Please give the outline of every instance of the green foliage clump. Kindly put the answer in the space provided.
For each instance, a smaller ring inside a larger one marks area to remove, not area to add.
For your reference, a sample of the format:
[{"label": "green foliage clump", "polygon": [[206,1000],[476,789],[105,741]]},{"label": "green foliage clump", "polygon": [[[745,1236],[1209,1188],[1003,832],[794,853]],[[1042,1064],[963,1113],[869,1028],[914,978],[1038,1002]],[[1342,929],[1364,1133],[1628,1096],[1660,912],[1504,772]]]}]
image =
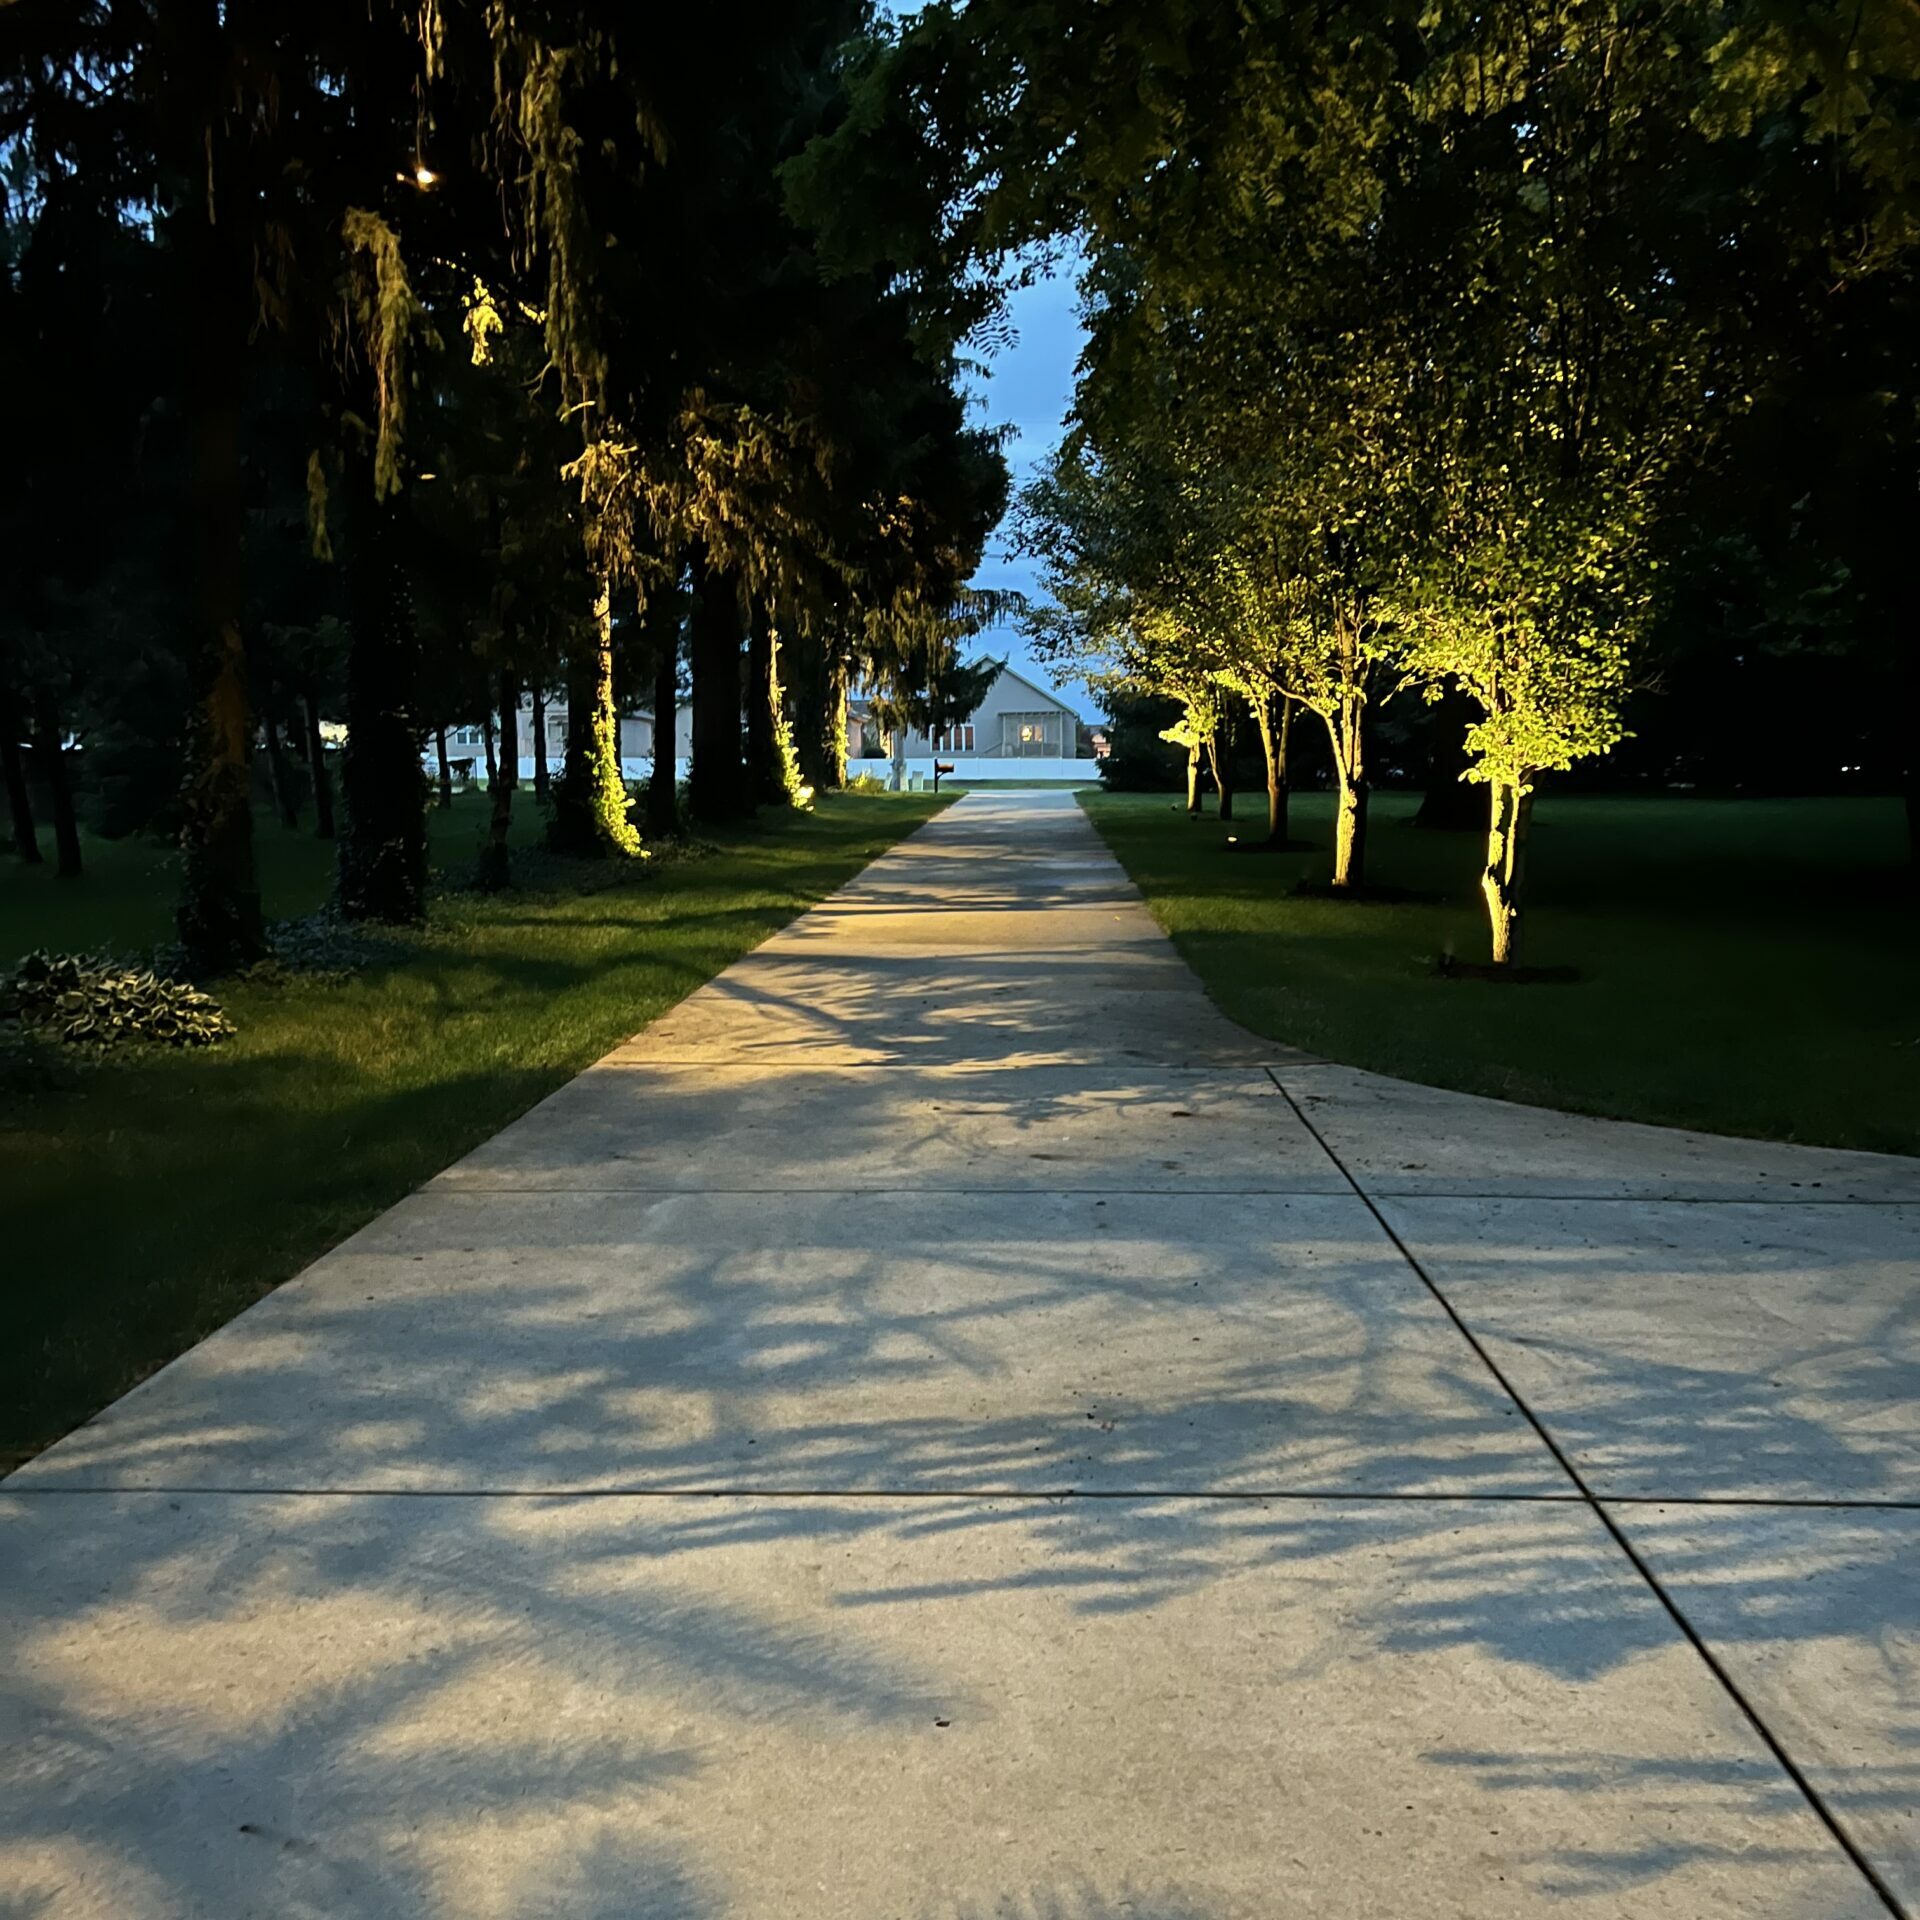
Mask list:
[{"label": "green foliage clump", "polygon": [[103,1051],[139,1043],[184,1047],[215,1045],[236,1031],[216,1000],[188,984],[104,955],[59,955],[36,951],[25,956],[9,974],[0,977],[0,1028],[12,1027],[74,1047]]},{"label": "green foliage clump", "polygon": [[335,910],[327,909],[303,918],[276,923],[268,929],[274,957],[264,967],[278,973],[319,980],[340,980],[378,963],[398,957],[404,950],[400,943],[379,938],[344,920]]},{"label": "green foliage clump", "polygon": [[850,777],[846,783],[845,791],[856,794],[879,794],[887,791],[886,784],[879,776],[866,772],[861,772]]}]

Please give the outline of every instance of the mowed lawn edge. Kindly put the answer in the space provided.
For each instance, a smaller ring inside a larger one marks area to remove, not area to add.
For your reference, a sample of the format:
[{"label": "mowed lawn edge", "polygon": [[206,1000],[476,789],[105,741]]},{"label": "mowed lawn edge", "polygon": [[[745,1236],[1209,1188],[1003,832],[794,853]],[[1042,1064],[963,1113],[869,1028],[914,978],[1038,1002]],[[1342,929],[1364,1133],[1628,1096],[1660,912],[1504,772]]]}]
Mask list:
[{"label": "mowed lawn edge", "polygon": [[[812,813],[769,816],[635,866],[531,860],[529,887],[490,896],[442,889],[425,928],[395,935],[392,956],[346,979],[219,983],[214,990],[239,1026],[231,1042],[207,1051],[146,1050],[73,1071],[53,1093],[0,1097],[0,1214],[7,1226],[0,1310],[0,1471],[29,1458],[433,1176],[838,887],[949,803],[945,795],[825,796]],[[171,860],[162,848],[88,845],[94,870],[75,883],[15,869],[0,877],[0,963],[33,946],[135,949],[163,936],[170,910]],[[330,881],[330,850],[263,821],[259,843],[268,913],[291,918],[318,908]],[[451,879],[472,867],[486,804],[477,794],[433,815],[435,864]],[[542,819],[523,798],[515,839],[527,849]]]},{"label": "mowed lawn edge", "polygon": [[1913,992],[1920,920],[1899,802],[1889,799],[1733,800],[1542,795],[1531,848],[1525,961],[1580,969],[1574,983],[1513,986],[1437,975],[1439,954],[1484,960],[1488,939],[1477,889],[1481,836],[1414,828],[1417,795],[1375,795],[1368,878],[1419,896],[1394,905],[1296,896],[1296,884],[1327,877],[1331,796],[1295,794],[1291,831],[1306,847],[1282,854],[1248,850],[1265,832],[1264,793],[1239,796],[1237,820],[1188,819],[1175,795],[1096,792],[1079,796],[1085,811],[1220,1008],[1249,1030],[1350,1066],[1509,1101],[1725,1134],[1920,1154],[1920,1000]]}]

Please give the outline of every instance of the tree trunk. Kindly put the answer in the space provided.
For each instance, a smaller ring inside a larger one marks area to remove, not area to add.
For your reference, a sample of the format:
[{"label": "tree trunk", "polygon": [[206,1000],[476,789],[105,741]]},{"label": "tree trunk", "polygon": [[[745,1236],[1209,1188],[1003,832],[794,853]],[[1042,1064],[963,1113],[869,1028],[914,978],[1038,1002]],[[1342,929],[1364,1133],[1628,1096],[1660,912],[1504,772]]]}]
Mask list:
[{"label": "tree trunk", "polygon": [[531,718],[533,737],[534,791],[537,804],[547,804],[551,795],[551,780],[548,755],[545,690],[543,685],[535,685],[532,696]]},{"label": "tree trunk", "polygon": [[594,643],[570,668],[568,744],[562,779],[555,794],[548,839],[554,850],[574,853],[632,855],[640,852],[640,839],[629,818],[630,805],[618,758],[618,718],[615,710],[610,580],[604,575],[597,578],[593,605]]},{"label": "tree trunk", "polygon": [[[489,757],[489,826],[480,861],[479,884],[485,891],[498,891],[510,884],[510,835],[513,796],[518,780],[518,713],[520,690],[516,675],[506,670],[498,679],[500,724],[498,752]],[[489,742],[492,737],[489,720]]]},{"label": "tree trunk", "polygon": [[1223,718],[1207,737],[1206,750],[1209,769],[1213,777],[1218,797],[1217,811],[1220,821],[1229,822],[1234,818],[1234,788],[1232,764],[1233,734],[1231,722]]},{"label": "tree trunk", "polygon": [[21,750],[21,725],[11,688],[0,682],[0,769],[4,774],[11,824],[13,850],[23,862],[30,865],[43,864]]},{"label": "tree trunk", "polygon": [[1288,768],[1294,701],[1282,693],[1276,703],[1270,700],[1255,703],[1255,716],[1260,733],[1266,776],[1269,845],[1282,848],[1289,843],[1289,812],[1290,790]]},{"label": "tree trunk", "polygon": [[186,196],[170,223],[195,302],[194,322],[183,329],[182,381],[189,453],[186,493],[188,574],[191,580],[188,653],[194,685],[193,726],[181,807],[182,870],[177,930],[193,967],[210,973],[247,965],[267,953],[254,848],[248,765],[252,735],[243,634],[245,506],[242,465],[242,394],[246,331],[254,310],[253,261],[246,233],[239,144],[246,116],[231,111],[231,55],[222,10],[210,0],[167,7],[160,16],[167,160],[200,189]]},{"label": "tree trunk", "polygon": [[446,744],[446,730],[444,724],[437,723],[433,729],[437,771],[438,805],[443,809],[450,809],[453,804],[453,791],[451,767]]},{"label": "tree trunk", "polygon": [[499,776],[494,721],[490,709],[481,715],[481,726],[487,782],[489,794],[498,782]]},{"label": "tree trunk", "polygon": [[1338,888],[1354,888],[1364,884],[1365,858],[1370,794],[1365,780],[1349,777],[1342,771],[1337,792],[1334,859],[1332,885]]},{"label": "tree trunk", "polygon": [[1431,708],[1427,778],[1424,797],[1412,823],[1418,827],[1440,830],[1471,830],[1485,827],[1486,808],[1476,787],[1462,778],[1468,765],[1465,734],[1478,716],[1478,709],[1469,697],[1449,691]]},{"label": "tree trunk", "polygon": [[[793,690],[797,713],[795,748],[799,779],[817,793],[831,788],[830,766],[833,759],[830,709],[831,641],[823,635],[799,639],[792,651]],[[841,715],[840,761],[844,767],[844,700]]]},{"label": "tree trunk", "polygon": [[1491,788],[1489,835],[1482,890],[1489,912],[1492,962],[1505,968],[1518,963],[1526,856],[1533,799],[1531,790],[1509,783],[1494,783]]},{"label": "tree trunk", "polygon": [[418,714],[419,647],[405,562],[403,510],[394,500],[375,501],[370,461],[362,461],[348,481],[348,510],[354,521],[347,555],[351,634],[347,665],[347,737],[342,769],[345,828],[339,852],[339,898],[346,918],[406,924],[424,920],[427,888],[426,785],[420,757],[421,730]]},{"label": "tree trunk", "polygon": [[50,799],[56,851],[56,873],[61,878],[78,878],[83,867],[69,766],[64,746],[64,726],[55,698],[50,692],[40,692],[35,699],[37,758],[41,764]]},{"label": "tree trunk", "polygon": [[305,750],[309,768],[316,813],[316,837],[330,841],[336,836],[331,776],[326,761],[317,699],[309,693],[304,700]]},{"label": "tree trunk", "polygon": [[277,719],[270,704],[263,706],[263,733],[271,783],[277,810],[284,825],[291,831],[298,828],[298,803],[291,783],[290,770],[282,746]]},{"label": "tree trunk", "polygon": [[652,768],[646,804],[646,831],[652,839],[676,837],[680,830],[677,765],[681,602],[678,595],[661,593],[649,603],[648,616],[653,642],[654,680],[652,703],[654,719]]},{"label": "tree trunk", "polygon": [[1362,696],[1352,692],[1322,716],[1328,732],[1337,783],[1333,887],[1354,889],[1364,884],[1370,790],[1365,775],[1365,703]]},{"label": "tree trunk", "polygon": [[749,633],[748,774],[750,791],[756,803],[779,806],[793,805],[798,797],[799,776],[785,710],[780,674],[780,636],[765,608],[756,608]]},{"label": "tree trunk", "polygon": [[1197,741],[1189,746],[1186,774],[1186,812],[1192,817],[1203,813],[1201,785],[1202,751]]},{"label": "tree trunk", "polygon": [[741,609],[736,581],[699,563],[695,571],[695,599],[690,635],[693,694],[693,736],[689,804],[694,818],[708,823],[736,820],[751,812],[752,800],[741,749]]},{"label": "tree trunk", "polygon": [[829,646],[822,672],[823,706],[819,726],[819,739],[822,761],[817,789],[840,791],[847,785],[849,749],[847,722],[850,681],[850,663],[837,649]]}]

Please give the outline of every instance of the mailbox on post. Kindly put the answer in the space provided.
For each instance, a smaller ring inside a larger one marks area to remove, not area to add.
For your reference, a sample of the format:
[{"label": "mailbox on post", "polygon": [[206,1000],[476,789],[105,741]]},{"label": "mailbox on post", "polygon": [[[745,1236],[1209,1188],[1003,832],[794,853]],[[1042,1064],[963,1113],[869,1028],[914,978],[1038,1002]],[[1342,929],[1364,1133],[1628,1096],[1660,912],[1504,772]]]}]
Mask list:
[{"label": "mailbox on post", "polygon": [[933,764],[933,791],[938,794],[940,777],[944,774],[951,775],[955,770],[954,764],[949,762],[942,762],[936,759]]}]

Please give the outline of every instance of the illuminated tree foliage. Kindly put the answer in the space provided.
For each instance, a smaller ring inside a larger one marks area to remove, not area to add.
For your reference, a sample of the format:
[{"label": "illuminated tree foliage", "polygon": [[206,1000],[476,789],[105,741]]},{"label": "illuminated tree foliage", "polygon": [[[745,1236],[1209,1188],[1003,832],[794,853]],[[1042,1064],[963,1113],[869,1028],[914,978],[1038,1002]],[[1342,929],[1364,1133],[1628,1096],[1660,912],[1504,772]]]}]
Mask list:
[{"label": "illuminated tree foliage", "polygon": [[[1292,704],[1323,721],[1336,787],[1335,887],[1362,883],[1372,714],[1383,696],[1415,691],[1465,707],[1465,777],[1490,790],[1485,888],[1495,964],[1516,958],[1528,811],[1538,777],[1608,753],[1622,738],[1660,604],[1661,556],[1680,540],[1680,498],[1787,356],[1763,336],[1764,303],[1728,299],[1767,253],[1768,117],[1797,115],[1805,141],[1839,147],[1859,182],[1853,234],[1860,273],[1904,275],[1910,255],[1912,35],[1883,23],[1856,48],[1820,6],[1644,6],[1629,0],[1504,0],[1499,6],[1362,4],[1216,9],[1174,0],[1134,9],[979,0],[922,10],[865,72],[858,113],[809,163],[806,191],[850,205],[839,240],[855,260],[937,234],[918,257],[930,302],[945,288],[954,325],[979,320],[1038,244],[1078,236],[1089,332],[1068,452],[1026,497],[1024,526],[1061,603],[1037,631],[1109,683],[1178,696],[1188,717],[1175,730],[1196,764],[1218,723],[1220,688],[1250,702],[1275,755]],[[917,139],[923,165],[881,160]]]},{"label": "illuminated tree foliage", "polygon": [[[136,0],[112,7],[15,0],[0,45],[0,153],[6,161],[0,324],[10,355],[47,378],[10,387],[11,427],[49,457],[13,463],[5,484],[7,613],[0,625],[0,720],[12,840],[37,859],[47,809],[65,867],[78,863],[74,763],[96,787],[123,722],[109,690],[177,678],[150,730],[157,752],[185,755],[185,782],[136,821],[176,828],[184,851],[180,934],[198,970],[245,965],[265,952],[250,825],[262,794],[292,818],[312,795],[325,832],[335,831],[325,722],[343,720],[338,902],[350,916],[417,921],[427,886],[423,750],[457,724],[486,728],[494,794],[480,878],[508,882],[520,690],[570,689],[568,762],[551,798],[550,838],[573,852],[632,856],[640,844],[617,753],[619,709],[651,674],[666,766],[648,801],[655,831],[678,827],[671,762],[682,625],[690,627],[697,733],[695,810],[710,820],[797,798],[843,720],[850,679],[965,580],[1005,494],[991,439],[966,430],[952,348],[921,336],[888,271],[831,275],[789,205],[780,169],[844,112],[867,16],[857,0],[649,16],[599,0],[398,0],[303,12],[253,0]],[[288,502],[304,497],[308,560],[288,547]]]}]

